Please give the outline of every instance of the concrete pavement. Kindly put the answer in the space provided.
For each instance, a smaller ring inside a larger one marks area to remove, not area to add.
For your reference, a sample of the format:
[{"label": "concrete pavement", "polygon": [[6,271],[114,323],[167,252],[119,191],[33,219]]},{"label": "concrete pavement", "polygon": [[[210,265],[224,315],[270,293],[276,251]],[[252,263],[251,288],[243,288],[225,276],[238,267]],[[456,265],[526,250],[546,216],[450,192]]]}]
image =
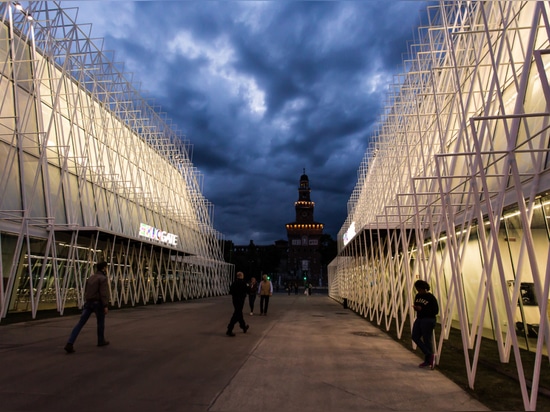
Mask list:
[{"label": "concrete pavement", "polygon": [[105,347],[95,347],[95,317],[91,317],[75,344],[76,354],[65,354],[63,347],[79,316],[71,316],[0,326],[0,402],[2,411],[143,411],[366,411],[409,411],[429,409],[439,411],[479,411],[488,409],[439,372],[418,368],[421,359],[363,319],[324,295],[311,296],[276,294],[271,298],[268,316],[258,316],[260,300],[256,300],[256,315],[250,316],[245,306],[245,320],[251,325],[247,334],[235,328],[236,337],[227,337],[224,332],[232,312],[231,300],[228,296],[110,311],[107,318],[106,337],[112,343]]}]

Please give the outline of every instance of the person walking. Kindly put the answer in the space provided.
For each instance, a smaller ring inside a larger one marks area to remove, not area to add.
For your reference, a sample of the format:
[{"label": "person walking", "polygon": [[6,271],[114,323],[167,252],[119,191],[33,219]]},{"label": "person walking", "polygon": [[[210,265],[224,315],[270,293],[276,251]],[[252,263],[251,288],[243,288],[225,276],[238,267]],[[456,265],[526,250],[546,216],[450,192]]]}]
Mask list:
[{"label": "person walking", "polygon": [[271,282],[265,273],[262,277],[262,281],[260,282],[258,292],[260,295],[260,315],[266,316],[268,309],[270,296],[272,296],[273,290],[273,286]]},{"label": "person walking", "polygon": [[75,353],[74,344],[80,332],[93,312],[97,320],[97,346],[105,346],[109,344],[109,341],[105,340],[104,334],[105,328],[105,317],[108,312],[109,293],[107,275],[108,263],[103,261],[96,264],[96,272],[87,279],[84,294],[85,302],[83,308],[82,314],[79,321],[72,331],[64,349],[68,353]]},{"label": "person walking", "polygon": [[235,280],[230,287],[230,293],[232,296],[232,300],[234,311],[227,328],[226,336],[234,337],[233,328],[237,322],[245,334],[250,327],[245,322],[243,316],[243,309],[248,291],[248,287],[244,280],[244,276],[243,272],[237,272]]},{"label": "person walking", "polygon": [[412,334],[412,339],[424,354],[424,361],[418,366],[421,368],[428,367],[433,370],[435,366],[435,356],[432,343],[433,333],[436,323],[436,316],[439,312],[438,302],[434,295],[429,292],[430,286],[425,280],[417,280],[414,284],[417,293],[415,297],[413,307],[416,312],[416,318],[413,325]]},{"label": "person walking", "polygon": [[252,276],[250,284],[248,286],[248,294],[250,310],[250,315],[252,316],[254,311],[254,307],[255,301],[257,294],[258,288],[258,284],[255,278],[253,277]]}]

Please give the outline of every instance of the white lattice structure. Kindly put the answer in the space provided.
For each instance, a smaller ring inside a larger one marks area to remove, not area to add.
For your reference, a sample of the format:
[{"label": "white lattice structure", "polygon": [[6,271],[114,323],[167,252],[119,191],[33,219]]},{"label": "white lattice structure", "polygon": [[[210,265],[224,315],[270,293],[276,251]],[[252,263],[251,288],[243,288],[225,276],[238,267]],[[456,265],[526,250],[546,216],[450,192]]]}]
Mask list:
[{"label": "white lattice structure", "polygon": [[[329,267],[330,295],[371,320],[387,328],[394,325],[400,337],[405,326],[410,327],[414,318],[412,307],[413,283],[418,278],[428,280],[441,306],[436,346],[439,355],[452,327],[459,329],[462,337],[469,386],[474,386],[482,339],[494,339],[502,363],[514,358],[525,410],[535,410],[541,374],[548,374],[548,305],[550,282],[550,191],[549,157],[550,93],[550,1],[442,1],[427,10],[428,24],[418,29],[418,36],[403,63],[403,71],[389,88],[387,105],[359,170],[359,178],[348,204],[348,216],[339,234],[339,254]],[[527,376],[522,363],[519,350],[529,350],[535,360],[535,370]]]},{"label": "white lattice structure", "polygon": [[62,314],[65,307],[82,305],[83,285],[95,262],[105,260],[110,263],[109,279],[112,306],[144,304],[160,300],[169,301],[227,294],[234,267],[224,262],[221,235],[215,231],[211,220],[212,206],[202,195],[202,178],[190,160],[190,144],[170,126],[170,121],[159,114],[142,98],[130,79],[101,47],[101,39],[90,39],[90,25],[76,25],[76,9],[63,10],[57,2],[2,3],[0,7],[0,275],[0,319],[15,311],[30,311],[34,318],[39,310],[56,308]]}]

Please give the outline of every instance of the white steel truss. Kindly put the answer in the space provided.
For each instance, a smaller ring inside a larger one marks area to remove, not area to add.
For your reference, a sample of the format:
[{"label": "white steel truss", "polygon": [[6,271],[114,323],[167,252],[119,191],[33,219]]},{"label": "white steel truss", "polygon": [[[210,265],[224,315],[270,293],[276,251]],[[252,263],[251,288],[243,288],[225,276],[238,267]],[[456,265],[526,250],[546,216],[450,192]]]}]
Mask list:
[{"label": "white steel truss", "polygon": [[65,307],[82,305],[84,283],[96,261],[105,260],[110,263],[109,280],[112,305],[118,306],[187,299],[227,294],[234,267],[224,262],[221,235],[212,227],[212,205],[202,194],[202,177],[192,163],[190,143],[170,126],[170,121],[157,112],[142,96],[109,52],[102,50],[101,39],[90,39],[90,26],[76,24],[77,9],[63,9],[60,2],[0,2],[0,278],[0,319],[15,311],[30,311],[34,318],[39,310],[54,308],[62,314]]},{"label": "white steel truss", "polygon": [[[427,23],[418,29],[418,36],[403,63],[403,71],[389,88],[387,105],[359,170],[359,179],[348,203],[348,216],[338,236],[339,255],[329,266],[329,295],[387,329],[394,325],[400,338],[405,326],[413,323],[413,282],[419,278],[429,281],[441,307],[439,334],[435,336],[438,356],[452,328],[460,329],[469,384],[473,390],[482,339],[494,339],[502,363],[514,358],[525,410],[535,410],[541,373],[548,373],[550,265],[550,173],[550,112],[550,1],[441,1],[427,10]],[[522,364],[520,349],[528,349],[536,359],[532,375],[527,375]]]}]

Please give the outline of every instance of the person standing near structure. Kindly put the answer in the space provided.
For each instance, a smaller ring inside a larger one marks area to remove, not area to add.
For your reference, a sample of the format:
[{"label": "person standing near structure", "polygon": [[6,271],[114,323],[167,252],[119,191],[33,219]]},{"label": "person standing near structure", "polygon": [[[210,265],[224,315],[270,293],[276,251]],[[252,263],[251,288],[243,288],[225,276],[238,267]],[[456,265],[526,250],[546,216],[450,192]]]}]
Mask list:
[{"label": "person standing near structure", "polygon": [[234,337],[233,328],[237,322],[245,334],[250,327],[245,322],[243,316],[243,309],[248,291],[248,287],[244,280],[244,276],[243,272],[237,272],[235,280],[230,287],[230,293],[232,296],[232,300],[234,311],[227,328],[226,335]]},{"label": "person standing near structure", "polygon": [[82,314],[78,323],[73,329],[64,349],[67,353],[71,353],[75,352],[74,348],[74,344],[81,330],[88,320],[92,313],[95,313],[97,321],[97,346],[105,346],[109,344],[109,341],[106,341],[104,336],[105,324],[105,317],[108,312],[109,293],[107,275],[108,263],[103,261],[96,264],[96,272],[87,279],[84,294],[85,302],[83,308]]},{"label": "person standing near structure", "polygon": [[264,274],[260,283],[258,291],[260,295],[260,315],[266,316],[268,309],[270,296],[272,296],[273,290],[273,286],[271,282],[266,274]]},{"label": "person standing near structure", "polygon": [[429,292],[430,286],[425,280],[417,280],[414,285],[417,292],[414,301],[413,307],[417,314],[416,319],[413,325],[412,334],[412,339],[421,350],[425,357],[424,362],[419,365],[420,368],[428,367],[433,370],[435,366],[435,356],[432,343],[433,333],[436,323],[436,316],[439,312],[439,308],[437,300],[434,295]]},{"label": "person standing near structure", "polygon": [[256,278],[252,277],[251,280],[250,284],[248,286],[248,294],[250,310],[250,315],[253,315],[255,301],[258,290],[258,282],[257,284]]}]

